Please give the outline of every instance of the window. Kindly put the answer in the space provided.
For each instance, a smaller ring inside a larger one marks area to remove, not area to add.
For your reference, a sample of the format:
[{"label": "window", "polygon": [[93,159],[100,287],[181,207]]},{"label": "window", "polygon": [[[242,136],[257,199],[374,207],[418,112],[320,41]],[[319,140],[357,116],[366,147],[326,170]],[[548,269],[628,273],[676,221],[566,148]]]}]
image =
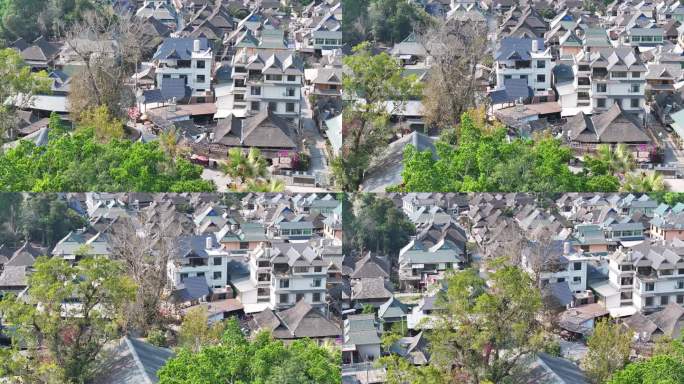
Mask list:
[{"label": "window", "polygon": [[537,77],[537,82],[541,82],[542,83],[546,81],[545,76],[544,74],[538,74]]},{"label": "window", "polygon": [[613,72],[612,74],[612,78],[626,78],[627,76],[627,72]]},{"label": "window", "polygon": [[295,302],[299,302],[300,301],[304,298],[304,294],[303,294],[300,293],[296,294],[295,298]]},{"label": "window", "polygon": [[285,280],[280,280],[279,285],[280,288],[289,288],[289,280],[287,279],[283,279]]},{"label": "window", "polygon": [[204,60],[198,60],[196,63],[196,67],[199,69],[204,69],[206,64]]},{"label": "window", "polygon": [[321,294],[319,293],[313,293],[312,296],[312,302],[320,302],[321,300]]},{"label": "window", "polygon": [[287,81],[292,82],[296,81],[296,76],[294,75],[288,75],[287,77]]},{"label": "window", "polygon": [[676,302],[679,304],[684,304],[684,295],[677,295],[676,298]]},{"label": "window", "polygon": [[653,291],[654,289],[654,283],[652,282],[648,282],[650,283],[645,283],[644,288],[645,291]]},{"label": "window", "polygon": [[624,286],[631,286],[633,283],[633,279],[630,277],[625,277],[621,278],[621,285]]},{"label": "window", "polygon": [[684,281],[680,280],[681,281],[677,281],[676,285],[676,289],[684,289]]},{"label": "window", "polygon": [[255,101],[254,100],[251,104],[250,109],[254,111],[259,111],[260,109],[260,103]]},{"label": "window", "polygon": [[565,282],[565,278],[558,278],[557,281],[559,283]]},{"label": "window", "polygon": [[266,80],[277,81],[282,81],[282,75],[278,75],[268,74],[266,76]]},{"label": "window", "polygon": [[636,98],[632,98],[634,99],[630,99],[630,106],[633,108],[638,108],[640,105],[640,100]]},{"label": "window", "polygon": [[684,269],[680,269],[682,268],[678,269],[678,274],[683,275],[684,275]]},{"label": "window", "polygon": [[198,272],[197,275],[197,277],[203,277],[205,276],[205,272]]},{"label": "window", "polygon": [[537,63],[537,68],[544,68],[546,67],[545,63],[546,65],[545,61],[541,60],[538,60]]},{"label": "window", "polygon": [[649,297],[645,298],[645,306],[653,306],[654,301],[653,297]]},{"label": "window", "polygon": [[213,265],[221,265],[222,263],[222,258],[220,257],[214,257],[213,260]]},{"label": "window", "polygon": [[290,97],[294,97],[295,95],[296,89],[294,88],[287,88],[286,91],[286,96]]},{"label": "window", "polygon": [[197,75],[196,78],[196,82],[199,83],[204,83],[205,81],[205,75]]},{"label": "window", "polygon": [[216,280],[221,279],[222,277],[222,272],[220,271],[217,271],[213,272],[213,279]]},{"label": "window", "polygon": [[621,292],[621,300],[627,300],[631,299],[631,292]]},{"label": "window", "polygon": [[314,279],[313,282],[313,287],[321,287],[321,279]]},{"label": "window", "polygon": [[314,267],[314,272],[318,273],[322,272],[322,267],[318,266],[316,267]]},{"label": "window", "polygon": [[295,110],[295,104],[293,103],[286,103],[286,112],[294,112]]},{"label": "window", "polygon": [[234,94],[234,100],[237,101],[244,101],[244,94],[242,94],[236,93],[238,94]]},{"label": "window", "polygon": [[261,95],[261,87],[251,87],[250,92],[251,95],[257,95],[255,96]]},{"label": "window", "polygon": [[504,75],[504,79],[510,79],[513,77],[510,75]]},{"label": "window", "polygon": [[673,270],[671,269],[663,269],[665,270],[661,270],[660,273],[663,276],[669,276],[673,274]]},{"label": "window", "polygon": [[269,110],[275,112],[279,111],[278,110],[277,105],[279,104],[276,102],[269,102],[268,105]]},{"label": "window", "polygon": [[661,296],[660,301],[660,305],[665,306],[668,304],[669,300],[669,296]]},{"label": "window", "polygon": [[596,86],[596,88],[597,92],[602,93],[608,92],[607,91],[607,85],[604,83],[598,83]]},{"label": "window", "polygon": [[577,283],[581,282],[581,278],[580,276],[576,276],[574,277],[573,278],[573,282]]},{"label": "window", "polygon": [[528,75],[520,75],[519,78],[522,79],[527,79],[528,77]]},{"label": "window", "polygon": [[288,303],[289,301],[289,295],[287,294],[280,294],[279,297],[279,302],[282,303]]},{"label": "window", "polygon": [[182,282],[188,277],[188,273],[181,273],[180,276],[180,281]]},{"label": "window", "polygon": [[168,79],[172,77],[171,76],[170,74],[164,74],[163,77],[164,79]]},{"label": "window", "polygon": [[574,262],[573,265],[573,269],[576,271],[582,270],[582,263],[580,262]]},{"label": "window", "polygon": [[639,93],[640,91],[640,85],[638,84],[631,84],[630,87],[630,92],[633,93]]},{"label": "window", "polygon": [[297,273],[307,273],[308,271],[308,267],[294,267],[294,272]]}]

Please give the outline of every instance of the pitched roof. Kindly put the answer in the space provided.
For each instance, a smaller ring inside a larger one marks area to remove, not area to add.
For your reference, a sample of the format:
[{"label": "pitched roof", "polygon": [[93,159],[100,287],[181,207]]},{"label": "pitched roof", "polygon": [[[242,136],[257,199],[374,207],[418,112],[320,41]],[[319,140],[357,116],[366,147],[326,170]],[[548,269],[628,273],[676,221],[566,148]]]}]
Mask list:
[{"label": "pitched roof", "polygon": [[340,336],[342,332],[338,324],[328,319],[319,311],[302,299],[291,308],[275,313],[280,320],[280,324],[286,329],[275,329],[274,336],[279,338],[326,337],[333,337]]},{"label": "pitched roof", "polygon": [[639,122],[632,116],[623,112],[617,104],[613,104],[607,111],[590,117],[581,112],[577,115],[568,117],[567,122],[563,129],[565,134],[573,141],[592,143],[650,143],[651,139],[641,128]]}]

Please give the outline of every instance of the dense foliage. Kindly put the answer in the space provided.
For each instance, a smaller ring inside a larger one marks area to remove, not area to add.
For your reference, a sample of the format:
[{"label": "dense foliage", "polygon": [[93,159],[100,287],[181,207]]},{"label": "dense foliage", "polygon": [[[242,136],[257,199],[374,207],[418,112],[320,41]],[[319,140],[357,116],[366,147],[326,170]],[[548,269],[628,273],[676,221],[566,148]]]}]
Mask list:
[{"label": "dense foliage", "polygon": [[0,349],[0,377],[20,378],[23,383],[85,383],[97,373],[97,363],[102,361],[104,345],[119,337],[118,319],[122,316],[124,306],[134,297],[136,287],[124,273],[120,263],[104,258],[85,258],[77,265],[72,265],[60,258],[39,257],[35,262],[33,271],[28,278],[28,294],[20,298],[9,294],[0,301],[0,315],[9,322],[8,328],[12,330],[13,347],[9,349]]},{"label": "dense foliage", "polygon": [[400,249],[407,244],[411,236],[415,234],[416,228],[402,210],[398,209],[390,199],[377,197],[373,194],[361,194],[356,201],[356,205],[352,211],[349,201],[343,200],[343,213],[344,239],[346,251],[355,250],[369,250],[382,255],[398,255]]},{"label": "dense foliage", "polygon": [[659,345],[655,352],[654,356],[648,359],[627,365],[625,368],[614,373],[607,384],[671,384],[684,383],[684,342],[680,339],[670,341]]},{"label": "dense foliage", "polygon": [[405,38],[414,30],[430,23],[431,18],[417,3],[398,0],[346,0],[343,2],[344,12],[343,25],[344,41],[353,46],[365,40],[372,40],[389,44],[401,41]]},{"label": "dense foliage", "polygon": [[[415,75],[405,76],[402,66],[397,59],[385,53],[375,54],[367,42],[354,47],[352,55],[344,56],[344,64],[348,68],[343,77],[343,87],[349,98],[343,114],[343,135],[345,139],[341,155],[333,160],[332,166],[336,182],[343,190],[352,191],[357,190],[365,172],[373,159],[385,146],[391,138],[395,127],[389,124],[390,115],[402,111],[409,99],[420,97],[422,90],[421,84]],[[387,103],[388,99],[393,102],[392,108]]]},{"label": "dense foliage", "polygon": [[[18,52],[13,49],[0,49],[0,98],[3,102],[0,105],[0,137],[8,136],[12,138],[13,134],[12,130],[16,125],[16,111],[17,107],[23,107],[30,103],[32,95],[38,93],[47,91],[49,88],[49,81],[45,72],[31,72],[31,68],[25,63]],[[16,105],[4,102],[8,100],[14,100]]]},{"label": "dense foliage", "polygon": [[242,333],[236,320],[232,318],[227,321],[227,328],[219,344],[204,346],[197,353],[187,349],[181,349],[176,356],[158,371],[159,384],[179,384],[183,383],[208,384],[232,383],[237,384],[257,383],[268,384],[337,384],[341,382],[340,359],[339,353],[326,346],[320,346],[308,339],[300,339],[288,344],[272,339],[268,333],[262,332],[256,335],[253,340],[248,340]]},{"label": "dense foliage", "polygon": [[447,288],[439,294],[435,313],[438,318],[433,324],[433,331],[428,335],[431,345],[431,364],[425,367],[406,366],[392,356],[384,357],[380,360],[388,365],[388,375],[394,383],[412,382],[419,383],[448,383],[455,382],[467,384],[487,383],[508,383],[527,368],[525,358],[543,349],[545,342],[542,329],[537,316],[542,307],[541,294],[528,274],[518,267],[508,266],[498,259],[489,266],[491,272],[488,281],[479,276],[477,269],[470,269],[453,273],[446,278]]},{"label": "dense foliage", "polygon": [[22,38],[31,41],[41,34],[53,35],[58,34],[61,28],[70,23],[79,19],[85,11],[96,9],[98,5],[92,0],[0,0],[0,37],[9,42],[17,38]]},{"label": "dense foliage", "polygon": [[19,145],[0,155],[0,187],[4,191],[29,191],[38,192],[61,191],[89,191],[192,192],[211,191],[216,188],[211,181],[201,179],[202,168],[183,159],[178,159],[174,162],[160,147],[158,143],[145,143],[114,139],[105,144],[96,139],[93,127],[82,127],[73,133],[52,133],[48,145],[38,146],[28,141],[21,141]]},{"label": "dense foliage", "polygon": [[600,320],[596,325],[592,334],[587,341],[588,351],[584,357],[582,363],[582,367],[593,383],[605,383],[611,376],[616,371],[622,368],[628,362],[631,348],[632,332],[625,330],[624,325],[615,323],[608,320]]},{"label": "dense foliage", "polygon": [[584,171],[580,173],[572,173],[567,163],[572,157],[571,149],[563,146],[559,141],[550,137],[541,137],[534,140],[519,139],[509,140],[505,128],[497,126],[489,131],[484,127],[474,122],[469,113],[464,113],[459,127],[458,144],[454,145],[443,139],[436,143],[437,158],[429,151],[419,152],[412,146],[406,146],[404,157],[403,184],[395,189],[408,192],[441,191],[481,192],[486,191],[517,192],[617,191],[620,185],[616,177],[606,173],[601,174]]}]

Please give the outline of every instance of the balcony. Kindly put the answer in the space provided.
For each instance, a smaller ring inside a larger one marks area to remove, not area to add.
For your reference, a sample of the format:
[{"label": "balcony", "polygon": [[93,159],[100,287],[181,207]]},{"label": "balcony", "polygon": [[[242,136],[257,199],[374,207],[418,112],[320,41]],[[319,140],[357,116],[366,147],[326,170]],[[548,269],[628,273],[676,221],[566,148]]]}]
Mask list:
[{"label": "balcony", "polygon": [[514,69],[512,70],[528,69],[532,68],[531,61],[516,61],[512,64],[500,63],[498,67],[500,69]]},{"label": "balcony", "polygon": [[592,72],[592,79],[599,80],[605,80],[608,78],[608,74],[607,70],[603,69],[604,70],[598,69],[594,69]]}]

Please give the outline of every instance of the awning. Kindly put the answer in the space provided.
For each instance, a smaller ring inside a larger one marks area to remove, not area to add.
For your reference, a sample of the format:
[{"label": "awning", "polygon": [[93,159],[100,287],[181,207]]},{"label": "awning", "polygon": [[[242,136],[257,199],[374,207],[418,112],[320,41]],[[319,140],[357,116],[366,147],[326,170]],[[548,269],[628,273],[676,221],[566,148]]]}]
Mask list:
[{"label": "awning", "polygon": [[614,318],[619,318],[634,315],[637,311],[637,309],[633,306],[627,306],[625,307],[619,307],[611,309],[609,309],[610,316]]},{"label": "awning", "polygon": [[644,242],[644,240],[639,240],[635,241],[620,241],[621,245],[625,247],[632,247],[640,244]]},{"label": "awning", "polygon": [[603,297],[608,297],[613,296],[619,293],[618,289],[612,285],[608,280],[589,285],[596,293]]},{"label": "awning", "polygon": [[244,306],[244,312],[247,314],[252,313],[256,313],[261,312],[269,307],[269,303],[257,303],[253,304],[243,304]]}]

